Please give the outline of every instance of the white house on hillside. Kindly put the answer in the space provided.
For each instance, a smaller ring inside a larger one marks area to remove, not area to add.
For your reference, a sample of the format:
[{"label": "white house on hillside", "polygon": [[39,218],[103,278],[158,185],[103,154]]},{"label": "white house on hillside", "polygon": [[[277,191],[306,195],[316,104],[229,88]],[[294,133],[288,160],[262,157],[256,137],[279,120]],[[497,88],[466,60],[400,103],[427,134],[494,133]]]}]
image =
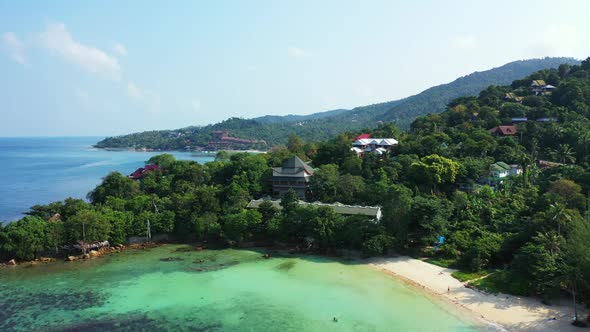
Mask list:
[{"label": "white house on hillside", "polygon": [[510,176],[518,176],[522,174],[523,170],[519,165],[513,164],[507,164],[504,162],[496,162],[490,166],[490,170],[489,175],[487,178],[480,179],[480,182],[487,184],[493,187],[503,183],[504,179]]},{"label": "white house on hillside", "polygon": [[392,150],[392,148],[398,144],[397,140],[393,138],[359,138],[353,142],[351,150],[355,152],[357,156],[362,157],[366,153],[374,153],[378,155],[383,155]]}]

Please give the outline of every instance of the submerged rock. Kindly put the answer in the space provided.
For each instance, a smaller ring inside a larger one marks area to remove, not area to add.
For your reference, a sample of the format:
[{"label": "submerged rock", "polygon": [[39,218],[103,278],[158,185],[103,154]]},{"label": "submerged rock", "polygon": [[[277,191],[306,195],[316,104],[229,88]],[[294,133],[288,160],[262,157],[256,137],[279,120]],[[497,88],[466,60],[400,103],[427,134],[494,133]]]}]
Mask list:
[{"label": "submerged rock", "polygon": [[167,257],[163,258],[160,258],[160,261],[183,261],[184,259],[180,257]]},{"label": "submerged rock", "polygon": [[164,319],[153,319],[144,314],[134,314],[120,314],[112,318],[104,317],[106,318],[99,317],[95,319],[84,319],[74,322],[50,327],[45,331],[52,332],[76,332],[81,331],[88,332],[119,331],[151,331],[174,330],[185,330],[197,332],[211,332],[222,331],[222,325],[218,323],[206,324],[198,322],[187,324],[187,326],[178,325],[178,322],[171,322]]},{"label": "submerged rock", "polygon": [[188,252],[193,251],[193,248],[189,246],[184,246],[182,247],[177,248],[172,252]]},{"label": "submerged rock", "polygon": [[229,261],[229,262],[212,265],[189,268],[187,269],[188,271],[199,272],[211,272],[216,271],[233,266],[239,264],[239,261]]},{"label": "submerged rock", "polygon": [[278,265],[276,268],[281,271],[285,271],[286,272],[290,270],[295,266],[296,262],[296,261],[289,260]]}]

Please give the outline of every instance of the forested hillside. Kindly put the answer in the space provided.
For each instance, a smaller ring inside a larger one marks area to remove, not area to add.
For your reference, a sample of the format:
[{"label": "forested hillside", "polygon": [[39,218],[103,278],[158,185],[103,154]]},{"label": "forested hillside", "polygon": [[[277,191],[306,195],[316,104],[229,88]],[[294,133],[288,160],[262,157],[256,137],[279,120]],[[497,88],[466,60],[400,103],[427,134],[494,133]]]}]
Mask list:
[{"label": "forested hillside", "polygon": [[450,83],[428,89],[418,95],[407,98],[400,103],[391,107],[384,115],[384,120],[389,121],[395,121],[401,128],[407,128],[416,117],[430,113],[439,113],[445,110],[448,103],[454,99],[463,96],[474,96],[490,85],[507,85],[518,78],[526,76],[532,73],[543,69],[556,68],[562,64],[579,64],[579,62],[568,58],[546,58],[544,59],[537,59],[517,61],[509,63],[501,67],[481,72],[476,72],[460,78]]},{"label": "forested hillside", "polygon": [[296,122],[315,120],[330,117],[334,117],[349,111],[350,110],[344,109],[333,110],[305,115],[287,115],[281,116],[273,115],[269,115],[258,117],[252,119],[261,123],[273,123]]},{"label": "forested hillside", "polygon": [[[474,287],[523,295],[540,295],[549,303],[564,290],[578,301],[590,303],[590,97],[590,62],[590,57],[579,65],[560,65],[557,69],[543,70],[504,86],[490,86],[476,96],[459,98],[452,101],[444,113],[418,117],[407,134],[391,123],[382,124],[371,132],[374,136],[394,136],[401,142],[394,154],[384,157],[368,154],[361,159],[349,149],[354,133],[342,134],[325,142],[306,142],[295,136],[290,137],[286,148],[276,149],[266,154],[219,154],[217,161],[201,165],[191,161],[177,161],[170,155],[158,155],[147,162],[161,166],[138,181],[117,173],[111,173],[89,195],[90,203],[72,199],[32,208],[27,217],[0,228],[0,259],[33,259],[42,252],[81,240],[123,242],[128,236],[145,236],[147,220],[152,224],[151,233],[169,233],[184,241],[207,241],[227,246],[254,241],[265,244],[286,243],[324,252],[339,248],[360,250],[367,256],[383,254],[387,250],[430,256],[436,263],[461,269],[460,278],[488,275],[471,283]],[[258,210],[245,209],[249,199],[271,195],[268,179],[274,168],[293,155],[310,160],[316,171],[311,180],[310,200],[360,205],[381,205],[384,217],[378,222],[361,216],[343,217],[327,207],[315,208],[296,204],[294,191],[284,197],[280,212],[269,203]],[[499,175],[503,165],[508,166],[514,173]],[[512,130],[497,131],[499,125],[505,125]],[[58,212],[61,218],[46,221]]]},{"label": "forested hillside", "polygon": [[266,116],[248,120],[233,118],[216,124],[200,127],[191,127],[175,130],[153,131],[108,138],[96,144],[99,148],[144,148],[165,150],[196,149],[204,147],[211,138],[210,132],[216,130],[225,130],[239,138],[263,140],[270,146],[285,144],[292,133],[308,141],[324,141],[342,132],[360,130],[366,128],[374,128],[383,121],[394,121],[401,129],[407,129],[412,121],[418,116],[443,112],[452,99],[463,96],[477,95],[480,91],[490,85],[506,85],[517,79],[528,75],[538,70],[549,68],[557,68],[561,63],[578,64],[576,60],[569,58],[546,58],[512,62],[500,67],[481,72],[477,72],[458,79],[450,83],[431,88],[417,95],[399,100],[360,107],[350,110],[337,110],[312,114],[305,116],[290,115],[286,116]]}]

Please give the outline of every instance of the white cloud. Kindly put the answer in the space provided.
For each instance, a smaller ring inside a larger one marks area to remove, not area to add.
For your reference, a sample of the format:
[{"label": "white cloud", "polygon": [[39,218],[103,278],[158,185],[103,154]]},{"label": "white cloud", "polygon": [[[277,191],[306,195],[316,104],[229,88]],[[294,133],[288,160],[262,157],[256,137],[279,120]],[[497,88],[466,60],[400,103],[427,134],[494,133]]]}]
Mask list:
[{"label": "white cloud", "polygon": [[100,49],[82,44],[74,40],[71,35],[67,30],[64,24],[59,23],[55,24],[47,24],[46,30],[41,33],[40,38],[43,46],[59,55],[66,60],[75,64],[93,73],[104,75],[119,81],[121,74],[121,69],[117,59],[109,55]]},{"label": "white cloud", "polygon": [[307,56],[309,54],[302,49],[297,47],[291,46],[290,46],[287,48],[287,52],[290,57],[298,58],[302,58]]},{"label": "white cloud", "polygon": [[126,56],[127,54],[127,50],[125,46],[123,44],[119,43],[115,43],[113,47],[114,52],[120,55],[121,56]]},{"label": "white cloud", "polygon": [[462,36],[457,36],[452,39],[451,43],[451,47],[458,50],[463,51],[470,51],[478,48],[479,46],[479,41],[477,37],[473,35],[464,35]]},{"label": "white cloud", "polygon": [[140,99],[142,96],[141,90],[132,82],[128,82],[127,87],[127,92],[128,96],[134,99]]},{"label": "white cloud", "polygon": [[590,46],[580,40],[580,36],[576,27],[569,25],[550,25],[545,29],[534,33],[529,51],[530,55],[534,57],[557,56],[570,56],[580,58],[585,58],[590,50]]},{"label": "white cloud", "polygon": [[4,47],[7,51],[12,59],[16,62],[23,65],[26,63],[24,54],[25,48],[24,44],[18,37],[14,32],[5,32],[2,36],[2,43]]}]

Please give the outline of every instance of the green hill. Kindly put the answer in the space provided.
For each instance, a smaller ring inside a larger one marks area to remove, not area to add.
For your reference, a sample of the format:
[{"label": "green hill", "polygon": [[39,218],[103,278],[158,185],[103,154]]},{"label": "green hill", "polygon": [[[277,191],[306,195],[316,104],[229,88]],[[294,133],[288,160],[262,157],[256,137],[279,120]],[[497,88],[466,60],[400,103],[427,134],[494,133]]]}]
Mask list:
[{"label": "green hill", "polygon": [[457,97],[476,95],[489,85],[508,85],[513,81],[543,69],[555,68],[561,64],[580,64],[574,58],[546,58],[515,61],[497,68],[475,73],[459,78],[452,82],[430,88],[419,94],[399,100],[359,107],[349,110],[337,110],[315,113],[308,115],[267,116],[251,119],[232,118],[216,124],[198,127],[190,127],[174,130],[152,131],[107,138],[97,143],[96,148],[142,148],[166,150],[193,149],[204,148],[211,139],[210,131],[221,130],[230,132],[232,136],[247,139],[264,140],[267,145],[255,144],[248,146],[241,146],[241,148],[262,148],[285,143],[290,135],[294,134],[306,141],[324,141],[344,131],[360,131],[367,128],[373,128],[380,122],[394,122],[403,129],[407,129],[412,121],[417,117],[431,113],[440,113],[446,109],[446,104]]},{"label": "green hill", "polygon": [[500,67],[480,72],[476,72],[466,76],[457,79],[450,83],[430,88],[417,95],[402,100],[384,113],[384,121],[395,121],[401,128],[407,128],[416,117],[430,113],[439,113],[445,110],[447,104],[456,98],[464,96],[478,95],[480,91],[491,85],[501,86],[502,85],[508,85],[520,77],[528,76],[532,73],[543,69],[552,68],[556,68],[561,64],[579,64],[579,62],[571,58],[546,58],[542,59],[521,60],[509,63]]},{"label": "green hill", "polygon": [[308,115],[293,115],[291,114],[283,116],[273,115],[267,115],[260,117],[254,118],[252,119],[256,121],[262,123],[276,123],[293,122],[313,120],[321,119],[334,116],[337,116],[350,111],[345,109],[338,109],[329,111],[315,113]]}]

